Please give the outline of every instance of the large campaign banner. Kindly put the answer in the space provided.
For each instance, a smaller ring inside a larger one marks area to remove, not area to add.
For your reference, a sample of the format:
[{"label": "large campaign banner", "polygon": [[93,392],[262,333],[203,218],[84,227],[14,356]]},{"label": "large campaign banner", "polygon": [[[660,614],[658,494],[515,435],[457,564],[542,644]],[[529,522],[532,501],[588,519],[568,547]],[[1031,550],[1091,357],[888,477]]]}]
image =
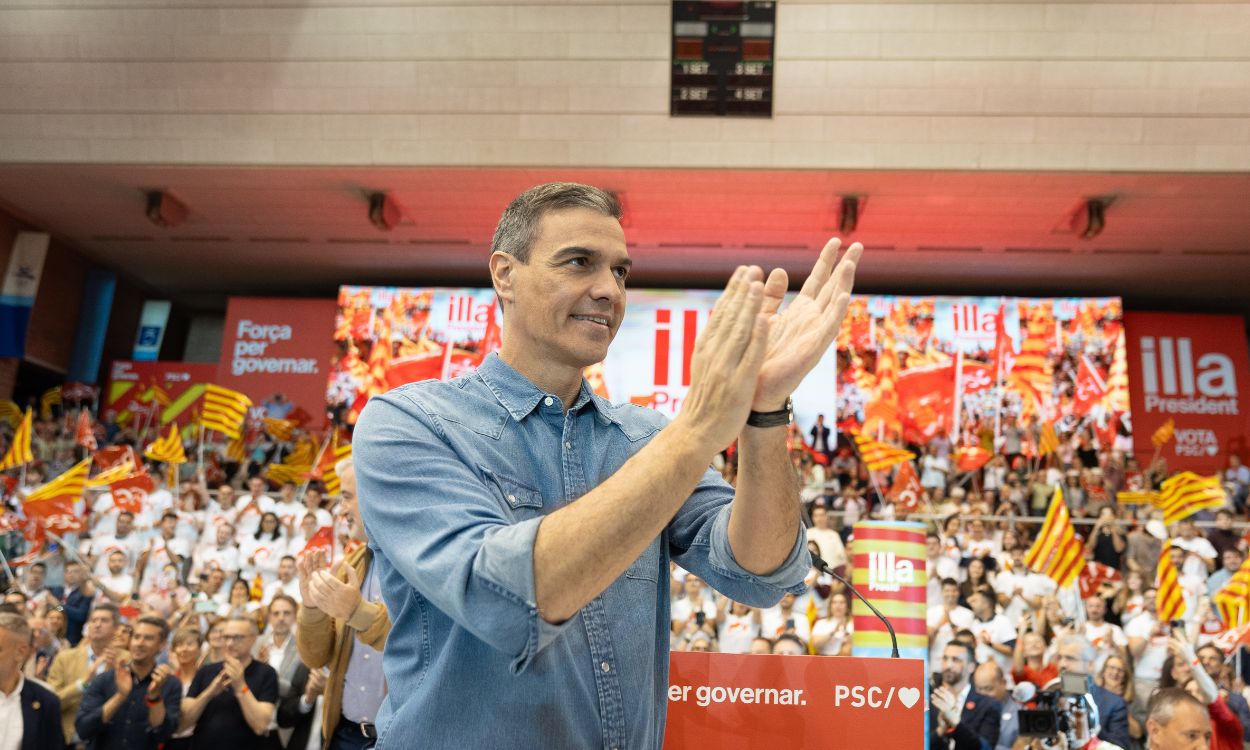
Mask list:
[{"label": "large campaign banner", "polygon": [[1000,432],[1007,419],[1018,419],[1023,425],[1053,424],[1060,433],[1089,429],[1111,444],[1130,425],[1127,365],[1120,299],[1114,298],[917,297],[885,296],[854,297],[838,342],[838,422],[841,427],[924,445],[941,432],[975,445]]},{"label": "large campaign banner", "polygon": [[1243,460],[1250,457],[1250,411],[1239,395],[1250,391],[1250,355],[1247,348],[1244,320],[1238,316],[1136,312],[1125,314],[1130,360],[1136,364],[1132,401],[1134,420],[1134,452],[1143,467],[1157,451],[1151,436],[1170,419],[1174,426],[1174,437],[1159,448],[1159,455],[1167,460],[1169,470],[1188,470],[1208,474],[1224,469],[1229,453],[1238,454]]},{"label": "large campaign banner", "polygon": [[[475,368],[486,355],[500,347],[503,320],[493,290],[476,288],[426,288],[342,287],[335,327],[335,359],[327,394],[328,406],[352,423],[369,397],[409,382],[432,378],[451,379]],[[615,402],[629,402],[656,409],[672,417],[677,414],[689,389],[694,342],[708,320],[718,295],[714,292],[671,290],[630,290],[626,316],[604,362],[588,367],[585,374],[597,393]],[[812,423],[818,413],[834,413],[835,355],[831,350],[792,395],[799,425]]]},{"label": "large campaign banner", "polygon": [[302,425],[316,429],[323,426],[325,417],[325,387],[330,361],[326,348],[326,338],[333,329],[337,305],[331,299],[308,299],[232,297],[228,303],[220,360],[215,383],[245,393],[257,408],[272,417],[293,419]]},{"label": "large campaign banner", "polygon": [[206,385],[213,382],[217,374],[217,365],[213,363],[193,363],[162,361],[152,362],[137,362],[126,360],[117,360],[112,363],[109,383],[103,401],[103,419],[114,419],[120,425],[131,426],[152,436],[159,432],[161,427],[173,423],[185,427],[197,417],[202,395]]},{"label": "large campaign banner", "polygon": [[[1112,440],[1129,425],[1128,371],[1124,343],[1121,304],[1119,298],[1065,298],[856,296],[837,342],[794,394],[796,420],[805,433],[818,414],[836,415],[840,427],[924,443],[940,432],[977,439],[977,431],[998,428],[1005,417],[1018,417],[1026,424],[1049,421],[1065,432],[1087,427]],[[342,287],[334,327],[335,356],[327,394],[328,406],[351,424],[370,397],[404,383],[427,378],[452,378],[470,370],[499,345],[503,318],[491,289]],[[605,361],[587,369],[587,378],[600,394],[616,402],[628,401],[676,415],[689,388],[694,342],[708,319],[718,291],[630,290],[626,317]]]}]

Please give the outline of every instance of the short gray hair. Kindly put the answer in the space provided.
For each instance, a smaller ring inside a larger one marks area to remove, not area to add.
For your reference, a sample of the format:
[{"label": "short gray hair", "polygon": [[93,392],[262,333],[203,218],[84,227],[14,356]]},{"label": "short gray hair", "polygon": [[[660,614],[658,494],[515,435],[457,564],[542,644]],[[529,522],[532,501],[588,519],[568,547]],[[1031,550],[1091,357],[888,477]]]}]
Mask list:
[{"label": "short gray hair", "polygon": [[612,194],[599,188],[578,183],[556,182],[533,187],[513,199],[503,213],[495,231],[491,245],[491,252],[502,252],[512,256],[522,263],[528,263],[530,251],[537,233],[538,224],[543,215],[550,211],[575,208],[587,208],[619,220],[623,216],[619,200]]},{"label": "short gray hair", "polygon": [[1188,703],[1201,711],[1203,715],[1207,715],[1207,707],[1185,690],[1179,687],[1157,689],[1148,700],[1147,718],[1165,726],[1169,723],[1175,711],[1176,706],[1182,703]]},{"label": "short gray hair", "polygon": [[1088,669],[1097,657],[1097,652],[1090,642],[1084,635],[1078,634],[1070,634],[1061,637],[1057,646],[1061,648],[1068,645],[1079,645],[1081,652],[1081,656]]},{"label": "short gray hair", "polygon": [[233,622],[246,622],[250,627],[251,632],[255,635],[259,635],[259,628],[256,620],[252,617],[245,615],[240,615],[236,614],[229,617],[225,620],[226,623]]},{"label": "short gray hair", "polygon": [[26,619],[18,614],[8,612],[4,612],[0,614],[0,630],[5,630],[16,635],[27,643],[31,642],[32,636],[32,631]]}]

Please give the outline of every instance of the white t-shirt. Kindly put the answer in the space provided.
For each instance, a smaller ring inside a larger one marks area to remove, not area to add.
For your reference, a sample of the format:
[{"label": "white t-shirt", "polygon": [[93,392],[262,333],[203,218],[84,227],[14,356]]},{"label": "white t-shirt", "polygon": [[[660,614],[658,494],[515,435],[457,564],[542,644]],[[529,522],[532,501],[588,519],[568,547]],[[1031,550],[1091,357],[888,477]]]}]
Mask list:
[{"label": "white t-shirt", "polygon": [[1000,645],[1009,644],[1015,641],[1017,632],[1014,626],[1001,614],[997,614],[988,621],[981,621],[975,618],[967,627],[977,636],[976,656],[979,663],[983,663],[992,658],[997,662],[1005,674],[1010,674],[1012,663],[1012,656],[1008,654],[1002,654],[981,641],[983,634],[987,636],[991,643]]},{"label": "white t-shirt", "polygon": [[[115,575],[106,574],[98,577],[103,586],[116,593],[129,595],[133,589],[134,581],[131,575],[125,572]],[[106,600],[102,591],[98,598],[102,601]]]},{"label": "white t-shirt", "polygon": [[974,557],[997,556],[1002,550],[1001,543],[987,535],[982,540],[973,540],[969,534],[963,538],[963,548],[965,557]]},{"label": "white t-shirt", "polygon": [[752,640],[758,636],[760,631],[760,626],[756,624],[751,613],[739,616],[726,612],[718,627],[718,643],[720,652],[742,654],[749,653]]},{"label": "white t-shirt", "polygon": [[264,581],[268,583],[277,579],[277,572],[281,558],[287,554],[288,545],[286,539],[282,537],[274,540],[265,535],[260,541],[250,536],[239,545],[239,560],[245,580],[250,582],[258,572]]},{"label": "white t-shirt", "polygon": [[852,618],[848,617],[844,622],[837,622],[832,618],[826,617],[816,621],[812,629],[812,635],[814,640],[817,636],[830,635],[830,639],[819,651],[819,655],[833,656],[839,654],[844,644],[850,640],[854,631]]},{"label": "white t-shirt", "polygon": [[250,494],[236,500],[235,506],[238,510],[235,515],[236,539],[240,543],[245,539],[254,535],[259,528],[260,520],[264,513],[273,511],[275,504],[271,497],[263,494],[254,500]]},{"label": "white t-shirt", "polygon": [[779,606],[773,606],[762,611],[761,635],[768,638],[775,639],[786,631],[786,619],[794,619],[794,633],[806,643],[810,640],[810,625],[804,612],[800,611],[795,606],[789,615],[784,614]]},{"label": "white t-shirt", "polygon": [[670,617],[673,622],[683,626],[692,619],[693,614],[701,610],[704,614],[706,622],[716,619],[716,607],[712,602],[705,600],[692,604],[688,598],[684,596],[672,604]]},{"label": "white t-shirt", "polygon": [[231,543],[222,548],[215,546],[203,547],[195,553],[195,567],[201,571],[215,569],[221,569],[228,574],[239,571],[239,551],[236,545]]},{"label": "white t-shirt", "polygon": [[167,546],[172,553],[185,559],[190,554],[190,547],[186,541],[176,536],[168,542],[158,535],[151,540],[151,548],[144,574],[144,580],[152,580],[158,572],[171,562],[170,558],[166,551]]},{"label": "white t-shirt", "polygon": [[938,558],[926,561],[927,577],[927,605],[931,607],[941,605],[941,594],[942,580],[948,577],[957,581],[960,570],[959,562],[944,554],[939,554]]},{"label": "white t-shirt", "polygon": [[1125,635],[1129,638],[1141,638],[1146,640],[1147,644],[1135,663],[1135,678],[1139,680],[1157,681],[1161,676],[1161,669],[1168,656],[1167,648],[1169,628],[1166,623],[1160,623],[1154,613],[1148,609],[1125,625]]},{"label": "white t-shirt", "polygon": [[847,557],[845,547],[839,534],[831,529],[823,529],[812,527],[807,530],[808,541],[815,541],[819,548],[821,556],[831,568],[836,569],[847,564]]},{"label": "white t-shirt", "polygon": [[941,603],[929,607],[926,618],[928,628],[933,628],[942,623],[940,627],[931,640],[930,649],[930,668],[940,668],[942,654],[947,644],[953,640],[955,632],[968,627],[975,619],[970,609],[961,606],[957,606],[949,612],[949,621],[943,623],[945,608]]},{"label": "white t-shirt", "polygon": [[1120,627],[1110,623],[1105,622],[1100,625],[1095,625],[1087,621],[1084,626],[1084,635],[1098,652],[1094,664],[1095,673],[1101,670],[1102,665],[1106,658],[1119,650],[1127,649],[1128,641],[1126,635]]},{"label": "white t-shirt", "polygon": [[298,526],[299,522],[308,512],[306,507],[301,503],[292,501],[288,503],[284,502],[278,502],[274,504],[273,511],[278,517],[281,524],[285,527],[289,525],[294,526]]},{"label": "white t-shirt", "polygon": [[125,571],[133,570],[141,545],[137,532],[132,532],[123,539],[116,537],[115,534],[94,537],[91,542],[90,553],[96,556],[95,575],[100,576],[108,575],[108,557],[115,551],[122,551],[126,556]]},{"label": "white t-shirt", "polygon": [[275,596],[281,593],[290,596],[298,602],[302,603],[302,597],[299,586],[299,579],[296,577],[285,583],[279,580],[275,580],[267,584],[264,588],[263,601],[266,605],[272,601]]},{"label": "white t-shirt", "polygon": [[1009,595],[1011,599],[1003,610],[1003,614],[1009,622],[1019,622],[1020,617],[1033,609],[1023,598],[1045,597],[1055,592],[1058,585],[1047,576],[1024,570],[1017,572],[1008,571],[1000,572],[996,577],[994,586],[996,593]]}]

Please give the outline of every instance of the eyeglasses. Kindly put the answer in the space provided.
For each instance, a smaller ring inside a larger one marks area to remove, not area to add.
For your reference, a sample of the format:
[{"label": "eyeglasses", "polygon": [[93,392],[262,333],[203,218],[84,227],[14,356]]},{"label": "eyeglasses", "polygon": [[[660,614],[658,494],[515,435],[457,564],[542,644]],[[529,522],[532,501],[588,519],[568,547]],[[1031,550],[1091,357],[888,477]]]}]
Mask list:
[{"label": "eyeglasses", "polygon": [[223,641],[228,642],[240,642],[247,639],[250,636],[241,634],[224,634],[220,636]]}]

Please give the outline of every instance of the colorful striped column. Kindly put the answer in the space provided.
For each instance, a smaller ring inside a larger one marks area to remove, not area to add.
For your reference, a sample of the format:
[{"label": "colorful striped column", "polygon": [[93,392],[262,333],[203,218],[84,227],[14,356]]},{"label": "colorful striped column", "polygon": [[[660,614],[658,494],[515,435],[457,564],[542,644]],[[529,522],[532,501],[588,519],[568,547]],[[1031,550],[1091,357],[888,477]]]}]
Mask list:
[{"label": "colorful striped column", "polygon": [[[900,657],[926,659],[928,654],[926,578],[925,527],[923,523],[867,521],[855,524],[850,556],[853,567],[850,579],[860,593],[874,604],[892,623],[897,634]],[[860,601],[852,598],[854,626],[852,656],[889,657],[891,648],[889,633],[884,624]]]}]

